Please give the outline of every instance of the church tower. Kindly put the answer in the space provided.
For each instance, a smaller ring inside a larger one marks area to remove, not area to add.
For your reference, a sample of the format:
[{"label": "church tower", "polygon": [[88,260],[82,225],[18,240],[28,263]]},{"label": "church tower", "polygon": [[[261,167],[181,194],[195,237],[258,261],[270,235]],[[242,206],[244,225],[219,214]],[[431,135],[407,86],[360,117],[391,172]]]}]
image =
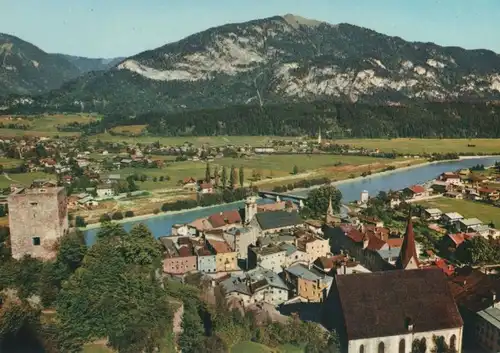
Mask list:
[{"label": "church tower", "polygon": [[334,217],[334,212],[332,204],[332,200],[331,197],[330,197],[325,219],[326,224],[329,224],[332,220]]},{"label": "church tower", "polygon": [[403,242],[399,256],[396,262],[396,267],[399,269],[418,269],[419,267],[418,255],[416,250],[415,237],[413,229],[411,210],[408,219],[407,226]]},{"label": "church tower", "polygon": [[321,128],[319,128],[318,139],[317,143],[319,144],[317,145],[321,145],[322,141],[321,132]]},{"label": "church tower", "polygon": [[257,212],[257,200],[255,196],[249,196],[245,201],[245,224],[249,224],[250,222],[254,217]]}]

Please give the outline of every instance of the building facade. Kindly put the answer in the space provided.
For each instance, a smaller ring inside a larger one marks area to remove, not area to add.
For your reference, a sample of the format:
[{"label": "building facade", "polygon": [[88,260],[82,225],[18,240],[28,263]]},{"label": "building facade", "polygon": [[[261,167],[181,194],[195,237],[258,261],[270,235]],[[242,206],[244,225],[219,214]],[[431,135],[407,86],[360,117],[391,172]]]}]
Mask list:
[{"label": "building facade", "polygon": [[250,247],[248,251],[248,268],[250,269],[254,268],[258,266],[272,271],[278,273],[282,272],[285,265],[286,255],[286,250],[283,249],[275,245],[269,245],[271,246],[261,247],[258,246],[254,247]]},{"label": "building facade", "polygon": [[246,260],[248,255],[248,247],[251,245],[256,245],[258,234],[257,228],[249,227],[235,227],[225,231],[223,235],[224,239],[229,245],[237,254],[238,259],[242,259]]},{"label": "building facade", "polygon": [[20,189],[8,196],[10,238],[11,242],[12,258],[19,259],[26,255],[42,259],[53,259],[56,255],[56,251],[55,247],[59,239],[69,231],[66,193],[64,187],[34,187]]}]

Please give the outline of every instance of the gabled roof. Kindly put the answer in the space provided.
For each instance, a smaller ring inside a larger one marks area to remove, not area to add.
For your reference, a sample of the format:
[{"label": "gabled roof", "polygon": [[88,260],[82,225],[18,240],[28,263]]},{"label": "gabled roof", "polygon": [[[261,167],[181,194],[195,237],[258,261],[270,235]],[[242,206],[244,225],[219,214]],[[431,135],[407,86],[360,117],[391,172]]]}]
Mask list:
[{"label": "gabled roof", "polygon": [[261,229],[264,230],[287,227],[292,226],[297,226],[303,224],[304,222],[301,218],[297,212],[277,211],[272,212],[256,213],[255,217]]},{"label": "gabled roof", "polygon": [[395,336],[408,333],[407,325],[410,320],[413,325],[413,332],[425,332],[462,327],[463,322],[450,290],[444,274],[440,269],[431,269],[427,270],[398,270],[341,276],[336,277],[337,287],[341,306],[343,313],[348,340],[352,340],[379,337]]},{"label": "gabled roof", "polygon": [[414,185],[407,188],[414,193],[422,193],[426,191],[427,190],[423,187],[419,185]]}]

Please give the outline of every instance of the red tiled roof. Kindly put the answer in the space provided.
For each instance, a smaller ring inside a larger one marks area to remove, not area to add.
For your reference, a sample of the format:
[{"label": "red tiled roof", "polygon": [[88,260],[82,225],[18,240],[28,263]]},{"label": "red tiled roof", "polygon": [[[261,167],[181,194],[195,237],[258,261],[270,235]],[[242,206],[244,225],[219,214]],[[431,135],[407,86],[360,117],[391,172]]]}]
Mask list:
[{"label": "red tiled roof", "polygon": [[[341,307],[343,314],[345,328],[348,340],[395,336],[408,333],[407,325],[409,320],[413,325],[413,333],[428,332],[462,327],[463,323],[460,314],[453,298],[445,276],[441,270],[437,269],[427,270],[397,270],[339,276],[335,279]],[[429,313],[432,313],[432,319],[429,319]]]},{"label": "red tiled roof", "polygon": [[418,255],[416,251],[415,238],[412,221],[411,212],[408,217],[407,228],[404,237],[403,244],[402,244],[399,256],[396,262],[396,267],[400,269],[405,269],[412,258],[413,258],[419,267]]},{"label": "red tiled roof", "polygon": [[332,257],[327,257],[321,256],[323,257],[319,257],[315,262],[317,266],[323,270],[329,270],[335,267],[336,263],[335,259]]},{"label": "red tiled roof", "polygon": [[493,303],[492,297],[494,293],[500,293],[500,279],[486,275],[478,270],[474,270],[468,267],[455,269],[455,275],[450,277],[448,282],[455,300],[458,305],[473,312],[477,312],[485,309],[492,305]]},{"label": "red tiled roof", "polygon": [[427,190],[423,187],[419,185],[414,185],[408,188],[408,189],[412,191],[414,193],[422,193],[426,191]]},{"label": "red tiled roof", "polygon": [[225,241],[218,241],[210,239],[207,240],[207,241],[215,251],[217,254],[222,253],[228,253],[233,251]]},{"label": "red tiled roof", "polygon": [[193,249],[189,246],[181,246],[178,251],[179,255],[179,257],[186,257],[193,256]]},{"label": "red tiled roof", "polygon": [[454,273],[455,269],[453,265],[449,264],[443,259],[437,259],[434,263],[436,267],[440,268],[447,276],[451,276]]},{"label": "red tiled roof", "polygon": [[464,241],[469,240],[474,236],[475,236],[475,233],[456,233],[454,234],[448,234],[448,237],[455,243],[456,247],[459,247]]},{"label": "red tiled roof", "polygon": [[184,184],[191,183],[193,183],[197,181],[194,178],[190,177],[186,178],[184,178],[183,181]]},{"label": "red tiled roof", "polygon": [[489,188],[488,188],[482,187],[484,188],[480,188],[479,187],[478,192],[483,193],[493,193],[497,191],[497,190]]},{"label": "red tiled roof", "polygon": [[450,172],[446,172],[442,174],[442,178],[445,179],[460,179],[460,176],[457,174]]},{"label": "red tiled roof", "polygon": [[382,240],[380,239],[375,236],[369,236],[369,241],[367,247],[367,249],[376,251],[381,249],[387,244]]},{"label": "red tiled roof", "polygon": [[390,238],[386,241],[389,246],[389,247],[394,248],[401,248],[403,243],[403,238]]},{"label": "red tiled roof", "polygon": [[227,220],[227,223],[232,224],[237,223],[241,223],[242,221],[240,214],[238,210],[232,210],[228,211],[224,211],[223,213],[223,217]]},{"label": "red tiled roof", "polygon": [[242,222],[241,217],[238,211],[236,210],[232,210],[234,211],[227,211],[209,216],[208,219],[213,228],[217,228],[222,227],[228,224],[233,224],[240,223]]}]

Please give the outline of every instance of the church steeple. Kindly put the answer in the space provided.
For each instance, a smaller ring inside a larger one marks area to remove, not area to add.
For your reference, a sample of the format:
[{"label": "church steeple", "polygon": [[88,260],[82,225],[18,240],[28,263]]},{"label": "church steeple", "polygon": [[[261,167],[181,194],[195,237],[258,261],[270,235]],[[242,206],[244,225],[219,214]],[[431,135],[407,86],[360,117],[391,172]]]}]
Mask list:
[{"label": "church steeple", "polygon": [[320,146],[322,142],[321,132],[321,128],[319,128],[318,138],[318,142],[317,142]]},{"label": "church steeple", "polygon": [[399,269],[415,269],[419,268],[418,255],[416,249],[415,238],[412,221],[412,215],[410,210],[405,234],[403,242],[399,256],[396,262],[396,267]]},{"label": "church steeple", "polygon": [[327,208],[325,220],[326,223],[329,224],[334,216],[334,212],[332,204],[332,200],[330,196],[329,201],[328,208]]}]

